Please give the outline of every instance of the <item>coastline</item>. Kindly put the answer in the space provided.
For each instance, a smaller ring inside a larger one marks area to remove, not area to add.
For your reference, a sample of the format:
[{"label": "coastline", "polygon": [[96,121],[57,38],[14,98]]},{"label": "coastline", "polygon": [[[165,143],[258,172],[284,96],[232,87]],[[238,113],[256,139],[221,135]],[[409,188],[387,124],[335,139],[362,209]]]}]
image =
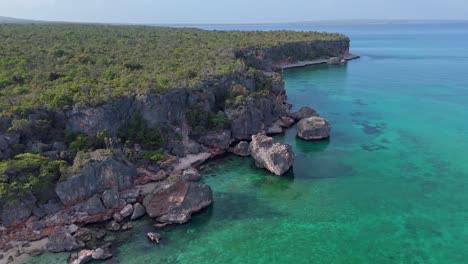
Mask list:
[{"label": "coastline", "polygon": [[[296,68],[300,68],[309,66],[326,64],[329,63],[329,59],[314,59],[316,60],[311,60],[301,61],[294,63],[287,64],[281,65],[281,70]],[[347,61],[358,59],[360,58],[360,55],[352,54],[348,54],[343,56],[343,59]]]},{"label": "coastline", "polygon": [[[282,124],[282,118],[288,118],[291,114],[284,87],[284,83],[281,77],[275,79],[271,89],[271,94],[256,99],[245,109],[231,109],[238,111],[238,121],[243,124],[242,134],[235,136],[235,132],[239,130],[239,127],[232,127],[229,131],[227,140],[224,133],[207,135],[204,143],[199,139],[194,141],[190,140],[180,142],[185,149],[184,143],[196,144],[200,146],[196,152],[183,156],[175,155],[173,160],[169,159],[158,164],[161,173],[141,169],[139,165],[135,164],[138,174],[133,178],[134,184],[129,189],[119,192],[117,197],[121,197],[136,189],[136,197],[125,198],[124,205],[120,204],[116,207],[107,209],[99,214],[86,216],[75,220],[75,210],[82,210],[83,205],[89,206],[91,201],[95,202],[94,197],[104,200],[99,193],[93,195],[89,200],[85,200],[78,204],[66,205],[64,209],[53,215],[49,215],[42,219],[32,216],[22,228],[7,230],[0,230],[2,234],[19,240],[12,240],[4,244],[10,244],[13,248],[2,247],[5,251],[4,260],[10,261],[10,255],[13,259],[13,263],[17,263],[27,255],[40,254],[46,251],[47,237],[53,234],[59,228],[70,225],[76,225],[85,229],[88,224],[113,221],[114,215],[122,211],[125,206],[143,203],[143,198],[149,195],[159,187],[170,184],[173,180],[184,180],[186,170],[199,167],[206,162],[215,158],[225,153],[237,155],[231,147],[233,143],[250,141],[245,136],[261,132],[270,135],[283,134],[290,126]],[[332,64],[342,64],[360,57],[352,54],[342,55],[342,53],[327,59],[320,59],[308,61],[302,61],[277,67],[283,70],[288,69],[328,63],[334,58],[338,59],[338,63]],[[271,116],[267,119],[257,119],[251,120],[250,124],[244,124],[243,116],[248,116],[251,111],[269,112]],[[105,161],[114,164],[120,163],[119,159],[110,158],[97,161],[106,169]],[[27,241],[38,241],[37,245],[28,249],[19,251],[25,245],[34,243]],[[280,111],[271,108],[259,108],[266,103],[275,104]],[[31,224],[44,224],[45,228],[33,229]],[[161,225],[181,224],[174,219],[171,223],[165,223],[160,221]],[[206,207],[199,208],[195,206],[189,209],[194,213]],[[263,70],[265,76],[272,77],[266,73],[274,74],[267,70]],[[121,232],[126,230],[110,230],[106,231]],[[282,64],[273,64],[270,66],[279,66]],[[118,175],[117,171],[111,173]],[[189,213],[187,221],[191,218]],[[248,128],[246,133],[244,128]],[[67,250],[71,252],[76,250]]]}]

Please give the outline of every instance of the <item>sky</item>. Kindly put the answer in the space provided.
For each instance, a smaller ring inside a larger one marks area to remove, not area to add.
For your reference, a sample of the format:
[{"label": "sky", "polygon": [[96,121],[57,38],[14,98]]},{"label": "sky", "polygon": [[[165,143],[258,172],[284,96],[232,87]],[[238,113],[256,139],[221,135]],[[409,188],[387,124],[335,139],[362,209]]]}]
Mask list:
[{"label": "sky", "polygon": [[441,20],[449,19],[458,20],[468,20],[468,0],[286,0],[282,1],[278,0],[0,0],[0,16],[53,21],[86,22],[119,23],[172,24],[235,23],[257,23],[296,22],[326,20],[369,19],[418,19]]}]

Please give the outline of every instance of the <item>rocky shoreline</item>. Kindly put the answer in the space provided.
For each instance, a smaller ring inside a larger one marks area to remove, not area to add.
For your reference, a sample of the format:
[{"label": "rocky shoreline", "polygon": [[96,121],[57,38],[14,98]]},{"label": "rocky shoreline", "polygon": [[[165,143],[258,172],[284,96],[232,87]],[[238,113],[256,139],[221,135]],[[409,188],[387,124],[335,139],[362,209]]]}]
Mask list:
[{"label": "rocky shoreline", "polygon": [[[72,252],[68,263],[84,263],[92,259],[106,259],[112,257],[111,246],[102,239],[107,233],[125,231],[132,228],[132,223],[145,215],[155,219],[155,231],[167,225],[187,223],[192,215],[211,205],[213,201],[212,191],[209,185],[198,183],[200,176],[196,168],[206,161],[227,153],[242,156],[252,156],[258,168],[264,168],[277,175],[285,174],[292,166],[295,157],[290,145],[275,142],[269,135],[280,134],[298,122],[298,137],[307,140],[321,140],[329,137],[330,125],[315,110],[305,107],[295,113],[291,113],[281,76],[274,71],[286,68],[299,67],[310,62],[294,62],[310,56],[299,53],[296,59],[277,57],[278,50],[270,50],[255,59],[258,69],[262,69],[261,82],[267,83],[267,93],[257,94],[245,100],[231,104],[226,103],[231,88],[241,84],[252,92],[259,81],[257,76],[226,76],[208,82],[198,89],[181,89],[162,95],[137,95],[97,108],[76,107],[62,117],[68,129],[92,135],[103,129],[116,136],[118,127],[125,126],[138,111],[151,127],[167,126],[180,135],[180,139],[169,141],[163,149],[166,154],[163,159],[130,161],[127,152],[136,153],[142,152],[140,146],[112,146],[106,149],[98,149],[74,158],[73,169],[67,177],[61,178],[47,196],[47,200],[39,202],[39,198],[32,194],[26,196],[17,201],[0,204],[0,263],[15,263],[27,255],[37,255],[44,251],[57,252]],[[194,127],[189,125],[186,116],[194,104],[210,112],[223,111],[229,120],[230,127],[193,136]],[[349,43],[335,43],[336,47],[321,55],[327,63],[342,63],[357,56],[349,55]],[[2,155],[7,156],[12,135],[3,134],[0,139],[8,142],[2,148]],[[324,44],[305,43],[305,52],[316,50]],[[42,145],[47,155],[55,155],[54,146]],[[95,223],[105,223],[104,230],[87,227]],[[159,240],[158,233],[144,235]],[[33,248],[30,241],[42,241]]]}]

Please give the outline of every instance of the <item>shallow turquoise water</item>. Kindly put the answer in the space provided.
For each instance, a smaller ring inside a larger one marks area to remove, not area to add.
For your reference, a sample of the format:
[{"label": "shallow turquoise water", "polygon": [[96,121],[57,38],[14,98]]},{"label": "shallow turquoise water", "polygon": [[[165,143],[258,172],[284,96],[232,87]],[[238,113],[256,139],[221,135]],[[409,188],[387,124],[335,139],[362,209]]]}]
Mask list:
[{"label": "shallow turquoise water", "polygon": [[[352,38],[353,52],[363,55],[362,59],[350,62],[345,66],[322,66],[291,70],[284,73],[289,100],[298,108],[306,104],[315,108],[334,126],[330,141],[315,143],[296,140],[294,128],[278,139],[290,143],[297,155],[293,170],[284,177],[276,177],[255,168],[251,158],[228,157],[209,163],[203,171],[204,182],[210,184],[214,191],[215,203],[211,208],[195,216],[191,223],[163,232],[164,242],[158,246],[147,243],[144,232],[151,229],[151,220],[140,221],[135,229],[116,238],[120,245],[116,256],[108,263],[468,263],[468,40],[468,24],[437,25],[321,26],[321,30],[345,32]],[[62,263],[64,256],[48,254],[27,263]],[[289,29],[316,30],[311,25],[273,26]],[[273,29],[267,26],[259,29]]]}]

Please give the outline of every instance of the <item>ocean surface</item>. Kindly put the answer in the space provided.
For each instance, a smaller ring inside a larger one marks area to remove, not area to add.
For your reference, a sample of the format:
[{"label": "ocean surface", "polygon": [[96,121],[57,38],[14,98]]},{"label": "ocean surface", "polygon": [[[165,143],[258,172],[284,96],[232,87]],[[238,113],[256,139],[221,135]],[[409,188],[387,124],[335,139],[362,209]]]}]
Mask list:
[{"label": "ocean surface", "polygon": [[[281,29],[341,32],[351,37],[351,51],[363,57],[342,66],[315,66],[285,71],[284,76],[288,96],[295,109],[310,105],[332,124],[331,140],[322,142],[306,142],[295,138],[295,128],[277,138],[292,145],[297,157],[292,171],[282,177],[273,176],[255,167],[252,159],[231,156],[208,163],[202,171],[203,181],[212,186],[215,201],[212,207],[194,216],[190,223],[163,231],[162,245],[154,245],[147,242],[145,232],[153,229],[149,219],[138,221],[134,230],[108,238],[116,245],[116,256],[106,263],[327,263],[468,263],[468,23],[446,23],[442,24],[393,24],[340,26],[312,25],[212,26],[205,29],[255,29],[262,30]],[[63,263],[68,254],[46,254],[29,260],[25,263]]]}]

